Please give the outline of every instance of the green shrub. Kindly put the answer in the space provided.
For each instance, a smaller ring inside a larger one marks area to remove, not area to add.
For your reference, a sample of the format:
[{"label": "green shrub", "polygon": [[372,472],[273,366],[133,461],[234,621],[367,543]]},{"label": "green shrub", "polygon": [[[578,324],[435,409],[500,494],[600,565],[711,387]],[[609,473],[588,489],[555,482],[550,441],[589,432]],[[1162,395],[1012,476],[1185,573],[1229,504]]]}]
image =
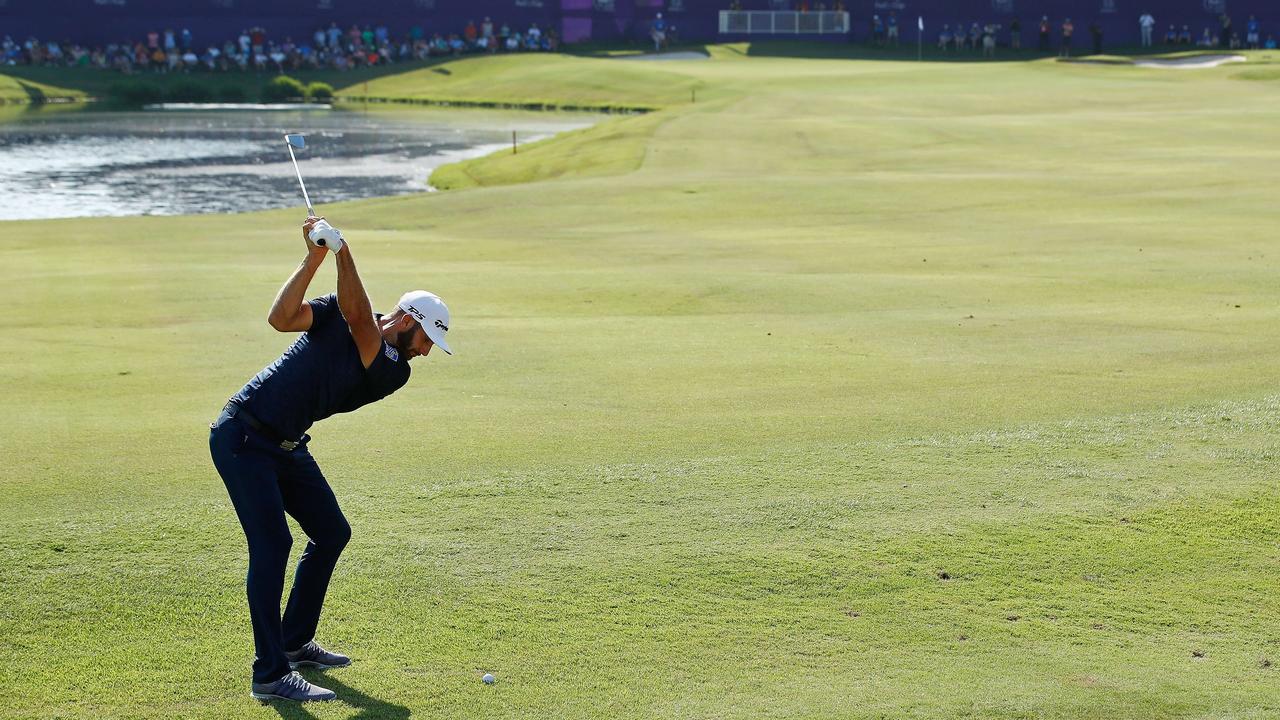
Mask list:
[{"label": "green shrub", "polygon": [[241,103],[246,102],[247,96],[243,87],[235,85],[230,85],[219,88],[217,92],[217,98],[219,102],[228,103]]},{"label": "green shrub", "polygon": [[116,83],[108,89],[108,94],[112,101],[131,106],[137,106],[161,102],[163,98],[163,94],[159,88],[146,82],[133,80]]},{"label": "green shrub", "polygon": [[288,76],[282,75],[274,78],[262,88],[262,101],[267,102],[277,102],[300,101],[306,97],[306,89],[300,81]]},{"label": "green shrub", "polygon": [[188,80],[172,85],[165,93],[166,102],[199,103],[210,102],[213,98],[213,93],[208,87],[200,83]]},{"label": "green shrub", "polygon": [[306,95],[309,100],[315,102],[332,102],[334,95],[334,89],[330,84],[316,81],[311,83],[306,86]]}]

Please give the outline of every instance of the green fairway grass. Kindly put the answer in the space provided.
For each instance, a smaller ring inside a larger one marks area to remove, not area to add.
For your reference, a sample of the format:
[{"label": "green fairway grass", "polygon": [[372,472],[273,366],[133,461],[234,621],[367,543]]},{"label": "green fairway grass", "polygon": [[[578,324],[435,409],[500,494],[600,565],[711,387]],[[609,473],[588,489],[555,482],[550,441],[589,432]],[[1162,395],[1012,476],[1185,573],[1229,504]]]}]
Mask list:
[{"label": "green fairway grass", "polygon": [[[311,445],[355,531],[332,582],[318,640],[355,658],[352,667],[307,676],[339,693],[339,703],[265,707],[248,698],[252,642],[244,596],[245,540],[207,450],[207,428],[229,396],[292,341],[265,323],[273,295],[304,254],[298,211],[176,218],[89,219],[0,223],[0,265],[8,307],[0,318],[0,497],[0,718],[1268,718],[1280,716],[1280,492],[1275,481],[1280,423],[1276,176],[1280,163],[1280,83],[1239,81],[1249,64],[1186,72],[1040,61],[981,64],[768,57],[745,46],[719,46],[708,60],[659,62],[547,57],[467,60],[369,81],[384,94],[653,105],[655,112],[609,118],[590,129],[436,171],[445,192],[326,206],[327,217],[347,233],[376,309],[389,310],[402,290],[425,286],[450,303],[453,355],[416,360],[409,385],[381,403],[316,424]],[[331,259],[309,294],[334,289]]]},{"label": "green fairway grass", "polygon": [[357,101],[366,95],[379,98],[447,102],[491,102],[509,100],[527,104],[566,105],[584,107],[652,109],[688,100],[701,83],[695,77],[663,67],[648,67],[622,60],[604,60],[555,54],[542,56],[516,54],[457,60],[441,64],[426,71],[387,75],[367,83],[349,84],[338,93],[340,98]]}]

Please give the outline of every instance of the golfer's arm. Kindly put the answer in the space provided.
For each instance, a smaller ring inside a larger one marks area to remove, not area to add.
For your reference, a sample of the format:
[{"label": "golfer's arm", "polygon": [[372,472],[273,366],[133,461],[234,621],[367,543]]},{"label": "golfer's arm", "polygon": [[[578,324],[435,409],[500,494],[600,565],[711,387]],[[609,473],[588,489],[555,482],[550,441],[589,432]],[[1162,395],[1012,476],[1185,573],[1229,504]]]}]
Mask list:
[{"label": "golfer's arm", "polygon": [[309,330],[312,323],[312,313],[310,305],[304,299],[308,286],[324,259],[325,251],[310,252],[282,287],[276,297],[269,312],[268,323],[279,332],[299,332]]},{"label": "golfer's arm", "polygon": [[362,364],[366,369],[370,366],[381,347],[381,336],[373,316],[372,307],[359,275],[352,256],[349,243],[336,253],[337,271],[337,291],[339,308],[348,325],[361,357]]}]

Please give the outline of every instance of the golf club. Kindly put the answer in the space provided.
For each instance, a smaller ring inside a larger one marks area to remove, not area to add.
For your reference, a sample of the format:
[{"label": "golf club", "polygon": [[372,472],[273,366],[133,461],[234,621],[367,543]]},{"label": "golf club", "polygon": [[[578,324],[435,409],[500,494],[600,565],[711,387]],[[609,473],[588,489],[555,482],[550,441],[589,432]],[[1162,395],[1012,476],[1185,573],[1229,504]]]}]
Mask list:
[{"label": "golf club", "polygon": [[[284,136],[307,207],[309,217],[316,215],[311,203],[296,160],[294,149],[304,149],[306,146],[304,134],[295,133]],[[328,243],[324,236],[320,226],[329,227],[323,220],[309,233],[309,237],[317,246],[327,247]],[[341,242],[334,247],[341,248]]]},{"label": "golf club", "polygon": [[295,147],[300,150],[306,147],[305,139],[304,135],[298,133],[288,134],[284,136],[299,182],[307,206],[308,216],[314,216],[315,214],[302,178],[299,169],[294,152]]}]

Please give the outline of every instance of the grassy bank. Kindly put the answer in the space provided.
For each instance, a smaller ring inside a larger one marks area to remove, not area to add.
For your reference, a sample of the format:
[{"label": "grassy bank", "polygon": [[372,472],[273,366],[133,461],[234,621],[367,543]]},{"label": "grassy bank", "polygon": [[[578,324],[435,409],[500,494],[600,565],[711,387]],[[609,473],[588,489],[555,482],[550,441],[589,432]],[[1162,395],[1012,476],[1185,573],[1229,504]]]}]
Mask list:
[{"label": "grassy bank", "polygon": [[[315,426],[313,448],[355,530],[333,583],[319,639],[356,657],[353,667],[313,677],[338,691],[342,702],[306,709],[261,707],[247,697],[252,649],[243,597],[244,539],[206,452],[207,425],[230,394],[290,342],[263,321],[272,296],[302,255],[295,213],[4,223],[0,262],[10,301],[1,319],[0,484],[8,511],[0,522],[1,717],[688,717],[1262,718],[1278,714],[1276,433],[1280,424],[1273,358],[1280,350],[1273,171],[1280,158],[1278,85],[1236,80],[1240,67],[1188,72],[1050,63],[927,63],[764,57],[738,46],[714,49],[712,60],[662,63],[539,57],[517,68],[467,63],[372,80],[390,94],[586,96],[663,108],[452,169],[459,191],[334,205],[327,215],[350,236],[375,305],[386,310],[406,287],[427,286],[450,302],[456,356],[417,360],[410,385],[384,402]],[[329,264],[311,292],[333,289]]]},{"label": "grassy bank", "polygon": [[[653,109],[687,101],[700,84],[695,78],[660,67],[643,67],[634,62],[601,60],[562,55],[539,56],[519,55],[501,55],[444,63],[425,71],[385,76],[368,83],[367,92],[369,96],[413,100],[477,102],[510,100],[553,107],[564,105],[627,109]],[[362,83],[347,85],[339,96],[356,99],[364,95],[367,87]]]},{"label": "grassy bank", "polygon": [[[163,97],[184,86],[198,86],[215,99],[229,88],[236,88],[242,97],[252,101],[261,96],[263,89],[279,74],[275,73],[158,73],[145,72],[126,75],[118,72],[86,68],[17,67],[0,67],[0,96],[25,97],[21,85],[58,88],[55,92],[72,96],[110,100],[120,86],[135,86],[149,88],[157,95]],[[365,68],[343,73],[333,72],[289,72],[304,83],[323,82],[339,88],[351,83],[361,83],[379,76],[385,71],[381,69]],[[424,67],[427,63],[407,63],[394,68],[402,72]]]},{"label": "grassy bank", "polygon": [[[515,54],[457,59],[442,58],[348,71],[292,71],[287,74],[306,84],[321,82],[339,89],[340,99],[353,103],[365,100],[483,106],[525,106],[534,109],[585,109],[634,111],[655,109],[671,102],[686,100],[697,86],[681,76],[632,67],[630,62],[602,68],[600,62],[568,55]],[[142,89],[161,99],[188,88],[198,89],[215,100],[232,90],[243,99],[256,100],[278,73],[141,73],[126,75],[116,72],[84,68],[0,67],[0,97],[15,102],[51,97],[120,99],[122,87]]]},{"label": "grassy bank", "polygon": [[[82,102],[89,96],[81,89],[60,86],[29,79],[23,76],[11,76],[0,73],[0,105],[25,105],[72,100]],[[50,80],[62,80],[66,78],[60,75],[50,76]]]}]

